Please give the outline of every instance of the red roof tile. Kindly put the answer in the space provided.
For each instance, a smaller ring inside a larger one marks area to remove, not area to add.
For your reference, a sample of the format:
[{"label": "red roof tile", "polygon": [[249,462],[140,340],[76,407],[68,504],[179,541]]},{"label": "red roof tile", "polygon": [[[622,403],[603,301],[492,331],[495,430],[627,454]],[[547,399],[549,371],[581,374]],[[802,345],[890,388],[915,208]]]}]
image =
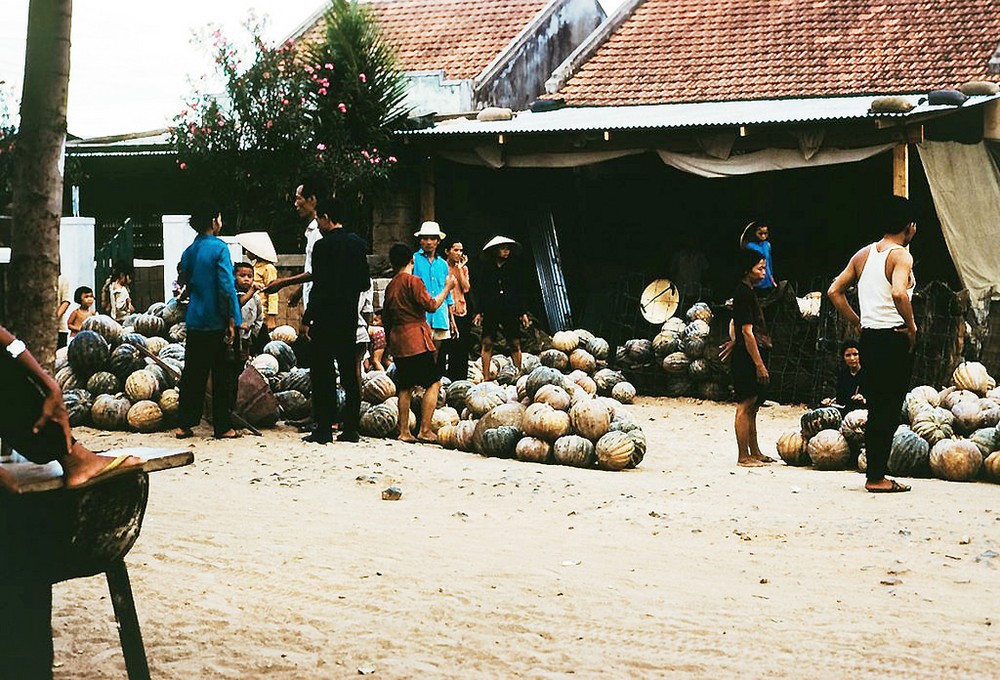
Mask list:
[{"label": "red roof tile", "polygon": [[988,62],[1000,43],[1000,0],[700,0],[645,0],[558,91],[570,105],[617,105],[858,94],[917,92],[957,86],[968,80],[988,78]]},{"label": "red roof tile", "polygon": [[[386,40],[396,48],[401,70],[409,72],[443,70],[447,78],[453,80],[471,79],[480,74],[489,64],[547,4],[546,0],[373,0],[367,4],[379,20]],[[303,40],[317,40],[324,29],[322,18],[302,35]]]}]

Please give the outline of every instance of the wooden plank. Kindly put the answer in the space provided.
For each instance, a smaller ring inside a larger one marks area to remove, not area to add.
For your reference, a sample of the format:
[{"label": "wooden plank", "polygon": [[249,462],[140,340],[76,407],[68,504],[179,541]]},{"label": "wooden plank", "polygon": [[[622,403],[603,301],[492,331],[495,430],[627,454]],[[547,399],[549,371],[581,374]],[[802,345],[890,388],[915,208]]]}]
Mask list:
[{"label": "wooden plank", "polygon": [[[32,493],[48,491],[64,488],[63,471],[58,462],[53,462],[43,465],[27,462],[1,464],[0,468],[14,479],[15,488],[6,490],[16,493]],[[174,449],[143,447],[127,447],[103,452],[102,455],[115,456],[126,454],[144,458],[146,462],[139,468],[146,473],[185,466],[194,462],[193,452],[183,449]]]},{"label": "wooden plank", "polygon": [[893,150],[893,195],[905,198],[909,198],[909,177],[908,170],[909,148],[907,144],[897,144]]}]

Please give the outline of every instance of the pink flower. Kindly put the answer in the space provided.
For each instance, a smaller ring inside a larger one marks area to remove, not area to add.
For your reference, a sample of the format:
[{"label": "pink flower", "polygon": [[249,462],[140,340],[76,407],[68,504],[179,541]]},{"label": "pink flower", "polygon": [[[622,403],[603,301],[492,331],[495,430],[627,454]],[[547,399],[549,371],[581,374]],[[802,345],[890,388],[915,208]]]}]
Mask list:
[{"label": "pink flower", "polygon": [[326,146],[326,145],[322,143],[318,143],[316,148],[321,151],[325,151],[327,147]]},{"label": "pink flower", "polygon": [[178,167],[182,170],[186,170],[187,169],[187,165],[185,162],[181,162]]},{"label": "pink flower", "polygon": [[387,160],[391,163],[395,163],[397,162],[397,158],[393,156],[389,156]]},{"label": "pink flower", "polygon": [[318,94],[321,95],[325,95],[327,94],[327,90],[325,87],[321,87],[318,91]]},{"label": "pink flower", "polygon": [[369,158],[369,152],[366,150],[362,150],[361,153],[365,158]]},{"label": "pink flower", "polygon": [[273,121],[272,120],[268,120],[266,123],[266,128],[270,129],[273,125]]},{"label": "pink flower", "polygon": [[347,107],[343,102],[339,103],[337,108],[339,109],[341,113],[346,113],[347,111]]},{"label": "pink flower", "polygon": [[328,70],[332,70],[334,69],[334,65],[333,64],[328,62],[329,63],[324,64],[324,67]]},{"label": "pink flower", "polygon": [[285,106],[289,105],[289,101],[287,98],[283,98],[282,101],[282,105]]},{"label": "pink flower", "polygon": [[304,67],[304,71],[308,73],[311,73],[315,70],[309,65],[305,65]]},{"label": "pink flower", "polygon": [[225,121],[223,120],[219,120],[218,122],[218,126],[220,127],[224,127],[225,125]]},{"label": "pink flower", "polygon": [[360,73],[359,75],[359,79],[362,83],[366,83],[367,79],[365,74],[364,73]]}]

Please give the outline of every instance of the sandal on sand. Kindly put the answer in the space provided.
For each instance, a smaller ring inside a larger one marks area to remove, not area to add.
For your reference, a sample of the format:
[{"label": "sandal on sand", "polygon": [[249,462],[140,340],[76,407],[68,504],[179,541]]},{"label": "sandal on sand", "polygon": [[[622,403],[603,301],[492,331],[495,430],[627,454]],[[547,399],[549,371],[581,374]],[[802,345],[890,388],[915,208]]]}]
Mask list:
[{"label": "sandal on sand", "polygon": [[866,490],[870,493],[898,493],[907,492],[911,490],[910,486],[902,484],[893,479],[890,482],[890,487],[886,488],[870,488],[866,487]]},{"label": "sandal on sand", "polygon": [[93,476],[80,484],[72,485],[67,484],[66,488],[80,488],[89,486],[128,472],[140,471],[144,462],[141,458],[139,462],[133,465],[123,466],[126,461],[134,457],[129,454],[122,454],[110,460],[103,469]]},{"label": "sandal on sand", "polygon": [[175,433],[175,437],[178,439],[184,439],[193,437],[194,435],[193,431],[189,428],[179,428]]},{"label": "sandal on sand", "polygon": [[233,434],[229,435],[225,434],[213,437],[214,439],[219,440],[223,440],[238,439],[244,436],[240,430],[234,430]]}]

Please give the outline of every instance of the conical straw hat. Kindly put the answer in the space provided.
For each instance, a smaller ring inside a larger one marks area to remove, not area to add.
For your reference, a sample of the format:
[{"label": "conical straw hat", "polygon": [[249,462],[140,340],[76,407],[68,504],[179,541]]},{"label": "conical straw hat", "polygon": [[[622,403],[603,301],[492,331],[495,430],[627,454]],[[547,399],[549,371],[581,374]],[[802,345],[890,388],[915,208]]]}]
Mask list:
[{"label": "conical straw hat", "polygon": [[278,258],[277,254],[269,235],[267,232],[246,232],[237,235],[237,240],[243,248],[259,259],[265,260],[272,263],[276,263]]}]

